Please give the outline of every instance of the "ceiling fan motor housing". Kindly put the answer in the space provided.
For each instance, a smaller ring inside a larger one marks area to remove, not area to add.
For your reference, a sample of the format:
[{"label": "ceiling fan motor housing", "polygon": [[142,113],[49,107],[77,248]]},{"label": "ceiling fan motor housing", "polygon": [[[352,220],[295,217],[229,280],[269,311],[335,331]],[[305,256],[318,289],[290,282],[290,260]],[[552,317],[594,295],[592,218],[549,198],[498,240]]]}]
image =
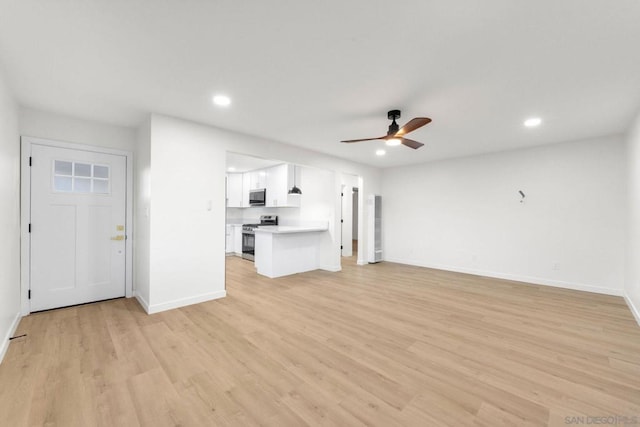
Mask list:
[{"label": "ceiling fan motor housing", "polygon": [[400,118],[401,116],[401,111],[399,110],[391,110],[389,111],[388,112],[388,119],[391,120],[395,120]]},{"label": "ceiling fan motor housing", "polygon": [[391,110],[389,111],[388,112],[388,119],[392,120],[392,122],[390,126],[389,127],[387,136],[388,135],[393,135],[398,132],[400,126],[396,123],[396,119],[398,119],[402,116],[400,110]]}]

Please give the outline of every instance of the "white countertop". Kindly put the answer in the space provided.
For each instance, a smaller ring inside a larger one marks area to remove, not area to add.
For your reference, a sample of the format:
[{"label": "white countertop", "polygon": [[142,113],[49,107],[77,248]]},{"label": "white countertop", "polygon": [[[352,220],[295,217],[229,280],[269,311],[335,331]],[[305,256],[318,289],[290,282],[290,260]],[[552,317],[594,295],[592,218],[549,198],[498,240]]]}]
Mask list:
[{"label": "white countertop", "polygon": [[261,233],[281,234],[300,233],[315,232],[328,231],[328,225],[311,225],[309,226],[264,226],[254,229],[255,233]]}]

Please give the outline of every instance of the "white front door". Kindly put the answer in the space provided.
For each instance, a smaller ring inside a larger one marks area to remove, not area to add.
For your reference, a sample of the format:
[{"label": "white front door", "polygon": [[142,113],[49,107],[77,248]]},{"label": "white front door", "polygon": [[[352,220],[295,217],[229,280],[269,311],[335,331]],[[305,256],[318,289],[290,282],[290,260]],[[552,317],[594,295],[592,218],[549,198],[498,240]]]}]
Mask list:
[{"label": "white front door", "polygon": [[30,235],[31,240],[30,277],[31,311],[37,311],[125,296],[126,236],[126,156],[41,145],[32,143]]}]

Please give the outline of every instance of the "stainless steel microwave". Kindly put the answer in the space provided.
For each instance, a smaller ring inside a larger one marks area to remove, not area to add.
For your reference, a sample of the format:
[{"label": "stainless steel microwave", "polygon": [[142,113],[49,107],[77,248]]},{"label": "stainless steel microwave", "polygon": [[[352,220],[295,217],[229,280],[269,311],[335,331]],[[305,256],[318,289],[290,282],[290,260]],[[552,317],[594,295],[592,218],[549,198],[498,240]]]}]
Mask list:
[{"label": "stainless steel microwave", "polygon": [[262,188],[264,189],[260,189],[250,190],[249,197],[249,205],[252,206],[265,206],[266,200],[266,189]]}]

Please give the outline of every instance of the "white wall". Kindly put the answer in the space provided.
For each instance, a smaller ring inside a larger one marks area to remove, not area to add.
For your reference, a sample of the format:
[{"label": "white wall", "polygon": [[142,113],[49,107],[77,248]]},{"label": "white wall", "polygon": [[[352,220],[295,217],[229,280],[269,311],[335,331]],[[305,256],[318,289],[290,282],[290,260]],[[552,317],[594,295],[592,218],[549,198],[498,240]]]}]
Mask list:
[{"label": "white wall", "polygon": [[[626,211],[624,142],[622,137],[608,137],[431,163],[415,166],[388,169],[383,172],[383,222],[385,259],[410,264],[617,295],[622,295]],[[526,194],[525,203],[520,203],[519,189]]]},{"label": "white wall", "polygon": [[0,181],[0,228],[2,232],[0,242],[0,361],[4,356],[9,344],[8,338],[13,334],[20,318],[20,255],[19,176],[20,152],[18,124],[18,108],[4,81],[4,77],[0,73],[0,170],[2,174]]},{"label": "white wall", "polygon": [[136,129],[123,127],[85,120],[58,114],[25,108],[21,108],[19,117],[20,135],[36,137],[55,140],[130,151],[134,151],[136,144]]},{"label": "white wall", "polygon": [[301,219],[305,221],[328,221],[328,233],[321,233],[318,254],[320,268],[331,271],[337,271],[341,270],[340,259],[340,207],[339,203],[340,185],[337,173],[321,169],[308,168],[302,168],[299,186],[303,192],[299,214]]},{"label": "white wall", "polygon": [[627,139],[627,151],[626,153],[628,165],[627,187],[628,193],[628,222],[626,263],[625,294],[628,303],[639,324],[640,322],[640,115],[638,115],[630,130]]},{"label": "white wall", "polygon": [[[151,152],[150,161],[152,173],[151,185],[150,260],[150,312],[157,311],[210,299],[224,295],[225,261],[225,163],[227,151],[284,161],[331,171],[345,172],[364,177],[363,192],[379,192],[380,175],[377,169],[296,147],[165,116],[153,115],[151,119]],[[334,218],[339,216],[339,180],[334,180]],[[323,262],[339,266],[339,249]],[[333,244],[338,233],[337,224],[331,224]],[[303,192],[313,190],[306,183]],[[212,211],[207,210],[211,200]]]},{"label": "white wall", "polygon": [[151,177],[150,151],[151,129],[151,122],[148,118],[139,127],[137,131],[137,144],[135,153],[134,216],[133,248],[134,252],[134,295],[148,312],[150,297],[150,279],[149,275],[150,259],[150,233]]},{"label": "white wall", "polygon": [[193,128],[175,125],[175,121],[166,120],[153,116],[151,124],[151,150],[150,154],[151,174],[150,261],[150,290],[149,311],[154,312],[224,296],[224,281],[219,281],[220,268],[215,259],[221,257],[224,263],[225,237],[224,219],[225,199],[225,151],[220,149],[204,127]]}]

